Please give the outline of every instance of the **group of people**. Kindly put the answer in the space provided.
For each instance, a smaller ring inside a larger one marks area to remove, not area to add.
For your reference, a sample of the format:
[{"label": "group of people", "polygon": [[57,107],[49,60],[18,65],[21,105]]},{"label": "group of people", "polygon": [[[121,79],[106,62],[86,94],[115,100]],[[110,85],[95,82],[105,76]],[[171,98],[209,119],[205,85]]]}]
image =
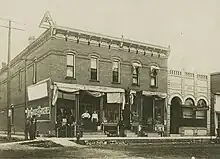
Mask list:
[{"label": "group of people", "polygon": [[84,130],[88,129],[89,130],[97,131],[98,121],[99,121],[97,112],[95,110],[92,114],[91,116],[87,110],[81,115],[81,117],[83,122],[84,128]]},{"label": "group of people", "polygon": [[28,139],[32,140],[36,138],[37,127],[37,123],[36,116],[31,116],[33,117],[28,117],[26,120],[26,133],[28,137],[29,135]]}]

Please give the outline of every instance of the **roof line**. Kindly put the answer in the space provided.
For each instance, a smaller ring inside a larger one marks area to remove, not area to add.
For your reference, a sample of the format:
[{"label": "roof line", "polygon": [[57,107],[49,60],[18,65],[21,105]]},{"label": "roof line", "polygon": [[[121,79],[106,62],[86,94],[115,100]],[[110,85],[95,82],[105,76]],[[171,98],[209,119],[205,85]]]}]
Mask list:
[{"label": "roof line", "polygon": [[[54,28],[59,29],[72,31],[79,32],[83,34],[87,34],[93,36],[98,36],[102,38],[106,38],[115,40],[119,41],[123,40],[121,38],[107,35],[99,33],[97,33],[89,31],[82,30],[68,27],[61,26],[59,25],[55,25]],[[146,43],[137,41],[128,39],[125,38],[123,41],[124,42],[133,43],[137,45],[145,45],[150,47],[154,47],[168,51],[170,51],[170,49],[171,48],[162,46]]]}]

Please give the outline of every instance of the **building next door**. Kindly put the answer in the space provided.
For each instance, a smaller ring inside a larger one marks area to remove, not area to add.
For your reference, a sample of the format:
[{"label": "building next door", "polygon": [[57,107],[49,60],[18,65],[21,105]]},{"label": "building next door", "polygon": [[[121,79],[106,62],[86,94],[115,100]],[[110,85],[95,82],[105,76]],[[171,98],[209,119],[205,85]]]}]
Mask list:
[{"label": "building next door", "polygon": [[181,104],[182,106],[181,99],[178,97],[174,97],[171,101],[170,116],[170,134],[179,134],[180,121],[181,117]]}]

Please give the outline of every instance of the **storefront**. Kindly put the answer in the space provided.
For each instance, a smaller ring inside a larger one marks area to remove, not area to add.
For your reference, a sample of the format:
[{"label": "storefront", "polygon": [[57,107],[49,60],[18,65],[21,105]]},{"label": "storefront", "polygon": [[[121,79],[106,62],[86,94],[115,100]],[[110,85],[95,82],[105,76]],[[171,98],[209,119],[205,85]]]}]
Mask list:
[{"label": "storefront", "polygon": [[56,125],[56,132],[57,136],[70,137],[74,135],[76,130],[76,123],[80,123],[83,124],[83,132],[105,131],[107,128],[112,127],[115,129],[117,125],[121,118],[122,111],[125,105],[125,93],[124,89],[119,88],[115,88],[96,86],[72,84],[53,82],[53,95],[52,104],[55,108],[56,112],[56,119],[55,117]]}]

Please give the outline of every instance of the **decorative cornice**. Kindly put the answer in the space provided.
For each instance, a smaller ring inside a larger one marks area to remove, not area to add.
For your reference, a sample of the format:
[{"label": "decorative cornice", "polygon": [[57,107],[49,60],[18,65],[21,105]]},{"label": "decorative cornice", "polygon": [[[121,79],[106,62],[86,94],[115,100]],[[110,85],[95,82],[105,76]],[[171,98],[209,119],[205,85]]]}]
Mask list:
[{"label": "decorative cornice", "polygon": [[72,40],[77,40],[78,44],[80,41],[80,39],[86,39],[89,45],[91,42],[92,41],[96,41],[99,47],[103,46],[102,45],[102,44],[106,46],[107,45],[109,46],[109,50],[113,45],[117,46],[118,49],[128,49],[128,51],[129,53],[132,48],[134,49],[136,53],[142,52],[143,54],[150,53],[154,53],[158,54],[158,57],[162,56],[169,57],[170,51],[171,51],[169,46],[167,47],[160,46],[146,43],[136,41],[128,39],[123,39],[116,37],[106,35],[97,33],[90,32],[72,28],[55,25],[53,29],[57,31],[51,31],[56,34],[53,34],[54,37],[61,37],[66,38],[66,34],[68,30],[68,38]]}]

